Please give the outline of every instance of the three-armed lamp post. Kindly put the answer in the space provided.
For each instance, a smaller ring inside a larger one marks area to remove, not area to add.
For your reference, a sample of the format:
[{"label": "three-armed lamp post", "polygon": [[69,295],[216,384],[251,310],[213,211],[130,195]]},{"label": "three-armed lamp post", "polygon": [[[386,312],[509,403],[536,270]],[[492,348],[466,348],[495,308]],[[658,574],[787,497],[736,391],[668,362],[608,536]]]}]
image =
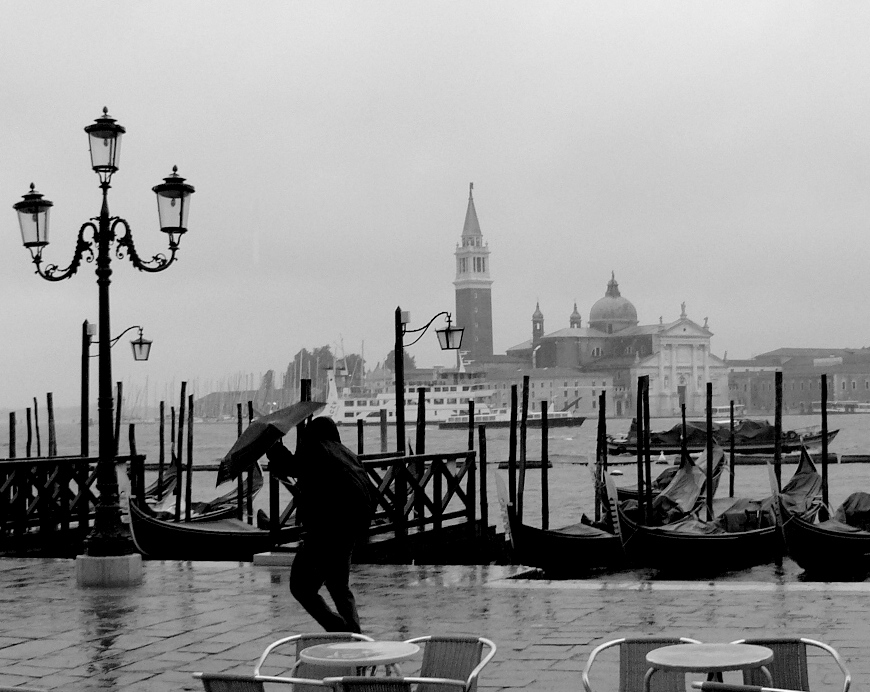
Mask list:
[{"label": "three-armed lamp post", "polygon": [[[113,416],[109,288],[111,273],[111,250],[118,259],[128,258],[139,271],[158,272],[166,269],[175,261],[181,236],[186,232],[190,198],[195,189],[177,174],[177,168],[160,184],[152,188],[156,194],[161,231],[168,235],[169,256],[160,253],[147,260],[141,258],[134,245],[131,228],[124,218],[109,215],[107,197],[112,176],[118,169],[121,138],[125,131],[103,108],[103,116],[85,128],[89,141],[92,168],[99,176],[102,199],[101,213],[80,227],[72,263],[62,270],[55,264],[43,264],[42,253],[49,239],[49,212],[53,204],[32,187],[21,201],[13,205],[18,215],[24,246],[30,250],[38,274],[48,281],[59,281],[75,275],[83,258],[88,262],[96,261],[96,272],[99,295],[98,327],[99,361],[98,405],[99,449],[97,469],[97,487],[99,494],[93,530],[85,540],[85,555],[92,557],[128,556],[134,552],[129,535],[121,521],[118,486],[114,465],[115,447],[113,428]],[[140,348],[146,348],[140,333]]]},{"label": "three-armed lamp post", "polygon": [[435,330],[442,350],[456,350],[460,348],[464,329],[460,327],[453,327],[450,313],[441,311],[432,317],[426,325],[417,329],[408,329],[406,326],[410,319],[408,312],[404,312],[397,306],[395,313],[395,346],[394,350],[395,370],[396,402],[396,422],[397,450],[402,456],[405,452],[404,432],[405,427],[404,340],[404,334],[420,333],[418,337],[406,346],[411,346],[419,341],[437,318],[442,316],[446,316],[446,328]]}]

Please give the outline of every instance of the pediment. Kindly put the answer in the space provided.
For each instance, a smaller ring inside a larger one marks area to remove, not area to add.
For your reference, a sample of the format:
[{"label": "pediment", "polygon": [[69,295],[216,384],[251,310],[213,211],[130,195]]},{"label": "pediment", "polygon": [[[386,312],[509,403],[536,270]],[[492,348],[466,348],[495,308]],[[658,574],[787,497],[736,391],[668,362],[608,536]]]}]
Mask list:
[{"label": "pediment", "polygon": [[664,330],[658,333],[660,338],[710,338],[712,335],[708,328],[702,326],[687,318],[682,318],[667,326]]}]

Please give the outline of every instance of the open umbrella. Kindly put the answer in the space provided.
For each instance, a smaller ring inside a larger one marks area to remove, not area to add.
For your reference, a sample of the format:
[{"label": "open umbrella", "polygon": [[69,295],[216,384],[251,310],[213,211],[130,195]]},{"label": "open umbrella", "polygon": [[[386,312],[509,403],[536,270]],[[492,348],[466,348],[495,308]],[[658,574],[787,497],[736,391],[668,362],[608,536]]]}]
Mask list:
[{"label": "open umbrella", "polygon": [[324,408],[326,404],[321,402],[301,401],[290,406],[253,420],[221,461],[218,472],[216,485],[235,478],[263,456],[274,443],[288,433],[290,429]]}]

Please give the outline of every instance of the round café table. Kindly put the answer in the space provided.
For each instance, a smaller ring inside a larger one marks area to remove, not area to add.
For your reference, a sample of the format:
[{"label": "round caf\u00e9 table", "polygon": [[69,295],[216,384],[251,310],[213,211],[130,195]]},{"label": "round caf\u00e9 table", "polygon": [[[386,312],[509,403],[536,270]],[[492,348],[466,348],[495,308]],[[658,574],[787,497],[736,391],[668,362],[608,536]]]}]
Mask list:
[{"label": "round caf\u00e9 table", "polygon": [[770,673],[765,666],[773,661],[773,651],[763,646],[744,644],[716,643],[670,645],[652,650],[645,656],[649,667],[644,680],[644,692],[650,692],[650,680],[656,671],[666,671],[687,673],[698,672],[708,674],[708,680],[722,680],[722,671],[742,671],[760,668],[767,678],[768,684],[772,684]]},{"label": "round caf\u00e9 table", "polygon": [[298,656],[301,660],[312,665],[330,666],[343,665],[361,668],[375,668],[380,665],[384,665],[388,675],[391,671],[397,674],[402,674],[397,663],[411,658],[421,650],[417,644],[398,641],[354,641],[315,645],[301,650]]}]

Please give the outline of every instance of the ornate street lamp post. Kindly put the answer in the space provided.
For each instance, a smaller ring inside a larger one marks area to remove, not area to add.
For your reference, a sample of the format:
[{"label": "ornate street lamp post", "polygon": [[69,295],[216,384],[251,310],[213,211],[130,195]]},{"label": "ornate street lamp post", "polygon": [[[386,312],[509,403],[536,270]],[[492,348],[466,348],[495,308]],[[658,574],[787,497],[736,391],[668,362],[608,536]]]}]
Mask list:
[{"label": "ornate street lamp post", "polygon": [[405,326],[410,320],[408,312],[404,312],[397,306],[395,313],[395,346],[394,350],[395,370],[396,402],[396,419],[397,453],[404,455],[405,451],[404,434],[405,426],[404,341],[403,336],[407,334],[420,333],[418,337],[407,346],[413,345],[421,339],[432,324],[438,317],[445,316],[447,324],[444,329],[435,329],[442,350],[456,350],[460,348],[464,329],[459,327],[453,327],[450,313],[442,311],[433,316],[425,326],[417,329],[409,329]]},{"label": "ornate street lamp post", "polygon": [[195,189],[177,175],[177,168],[160,184],[152,188],[157,197],[161,230],[169,236],[169,256],[160,253],[147,260],[141,258],[135,248],[130,225],[122,218],[109,215],[107,196],[112,176],[118,169],[121,138],[126,129],[109,116],[104,107],[102,116],[84,129],[89,138],[92,169],[99,175],[102,200],[100,215],[81,225],[72,262],[63,270],[55,264],[43,264],[42,251],[49,241],[49,210],[54,205],[32,186],[21,202],[12,205],[18,214],[23,243],[30,251],[38,274],[48,281],[61,281],[76,273],[83,259],[90,263],[95,260],[99,299],[98,320],[99,368],[98,403],[99,448],[97,470],[98,499],[93,532],[85,540],[85,555],[95,557],[125,556],[133,553],[132,541],[121,521],[118,486],[114,465],[115,447],[113,419],[109,286],[111,274],[111,248],[118,259],[128,258],[139,271],[162,272],[174,262],[181,237],[186,231],[190,197]]}]

